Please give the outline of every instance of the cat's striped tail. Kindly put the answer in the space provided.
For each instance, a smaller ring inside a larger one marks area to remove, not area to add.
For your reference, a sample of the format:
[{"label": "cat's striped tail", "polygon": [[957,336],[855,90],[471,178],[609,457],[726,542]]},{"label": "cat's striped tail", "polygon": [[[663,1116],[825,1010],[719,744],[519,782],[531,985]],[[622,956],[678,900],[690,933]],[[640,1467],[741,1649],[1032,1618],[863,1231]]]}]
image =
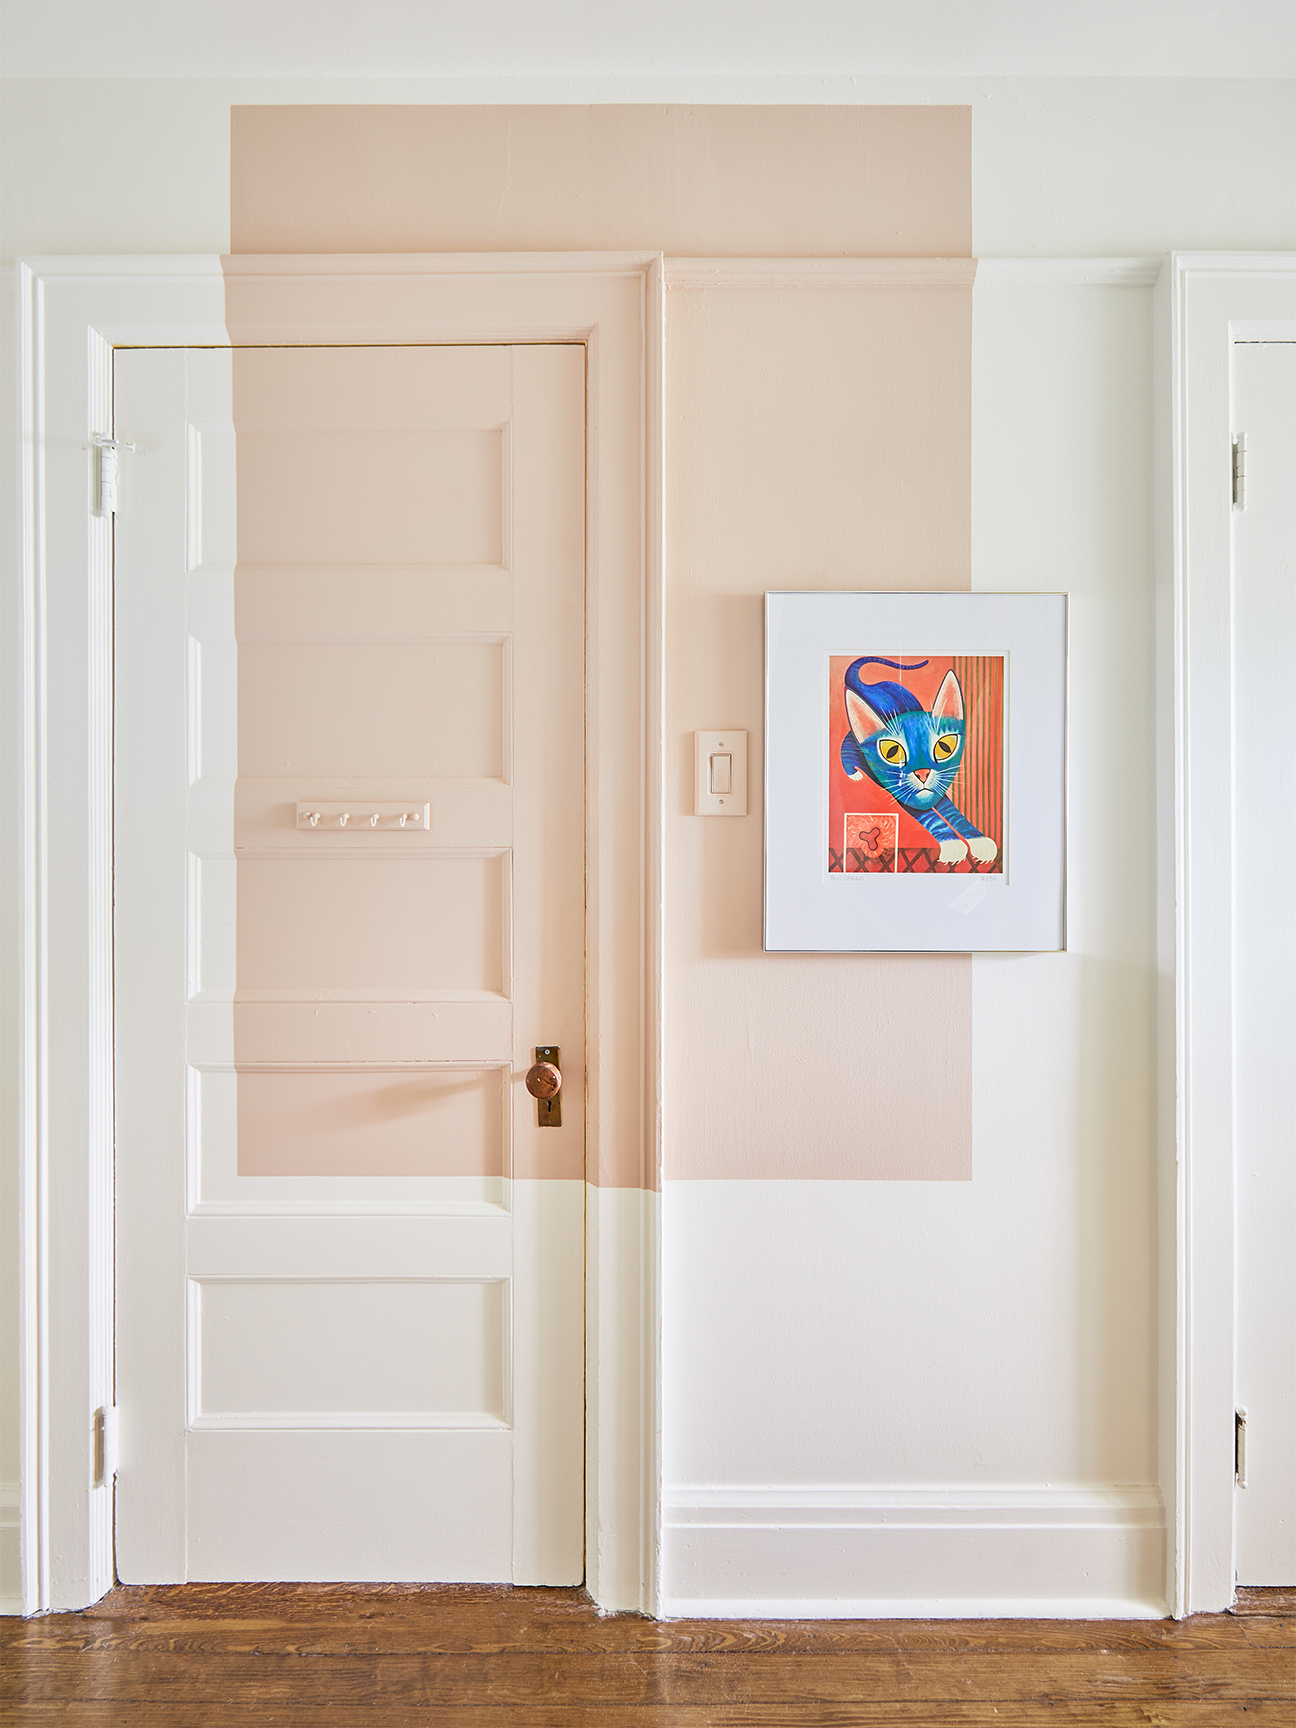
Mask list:
[{"label": "cat's striped tail", "polygon": [[929,660],[912,663],[904,663],[880,657],[866,656],[855,662],[855,666],[859,667],[871,664],[879,664],[895,670],[908,671],[922,669],[929,665]]}]

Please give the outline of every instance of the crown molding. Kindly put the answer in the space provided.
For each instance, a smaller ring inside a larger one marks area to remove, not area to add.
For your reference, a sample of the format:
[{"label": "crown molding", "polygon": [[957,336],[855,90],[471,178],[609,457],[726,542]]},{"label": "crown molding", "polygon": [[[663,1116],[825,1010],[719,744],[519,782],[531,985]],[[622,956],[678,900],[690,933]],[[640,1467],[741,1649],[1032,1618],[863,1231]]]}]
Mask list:
[{"label": "crown molding", "polygon": [[760,289],[970,287],[977,272],[977,261],[971,257],[711,258],[665,258],[665,279],[668,289],[745,288]]},{"label": "crown molding", "polygon": [[979,286],[989,283],[1022,286],[1149,288],[1155,284],[1162,268],[1163,258],[1158,256],[1072,257],[986,257],[978,260],[977,279]]},{"label": "crown molding", "polygon": [[[756,289],[961,287],[990,283],[1030,286],[1147,288],[1155,284],[1165,260],[1157,256],[1094,257],[934,257],[748,258],[669,257],[664,260],[665,284],[671,289],[752,288]],[[239,278],[371,274],[411,275],[434,269],[439,274],[544,274],[588,270],[641,275],[654,254],[631,252],[607,254],[398,255],[387,257],[320,257],[231,255],[224,258],[176,256],[148,260],[143,271],[135,258],[35,258],[25,261],[42,276],[82,281],[110,277],[159,281],[225,275]],[[1243,273],[1290,269],[1289,253],[1232,254]],[[13,281],[14,265],[0,266],[0,286]],[[1201,262],[1200,255],[1181,255],[1188,269]]]},{"label": "crown molding", "polygon": [[1150,288],[1157,280],[1164,260],[1159,256],[1126,257],[758,258],[666,258],[666,284],[671,289],[742,288],[777,289],[837,288],[962,288],[987,282],[1026,286]]}]

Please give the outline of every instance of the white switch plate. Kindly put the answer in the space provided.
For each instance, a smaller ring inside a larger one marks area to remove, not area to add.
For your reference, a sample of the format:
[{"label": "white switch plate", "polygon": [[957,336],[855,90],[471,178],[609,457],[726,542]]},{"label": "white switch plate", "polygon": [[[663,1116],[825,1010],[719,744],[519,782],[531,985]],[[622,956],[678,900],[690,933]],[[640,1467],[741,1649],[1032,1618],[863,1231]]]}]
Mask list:
[{"label": "white switch plate", "polygon": [[[695,812],[700,815],[744,816],[748,813],[747,772],[748,735],[746,730],[695,731]],[[731,790],[727,793],[712,792],[711,758],[720,755],[731,756]]]}]

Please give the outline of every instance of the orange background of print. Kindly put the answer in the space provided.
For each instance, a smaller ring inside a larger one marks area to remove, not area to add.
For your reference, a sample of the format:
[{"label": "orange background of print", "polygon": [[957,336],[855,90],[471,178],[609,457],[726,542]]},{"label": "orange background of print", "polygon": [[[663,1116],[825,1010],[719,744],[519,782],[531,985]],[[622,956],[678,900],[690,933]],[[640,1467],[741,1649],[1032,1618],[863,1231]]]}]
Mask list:
[{"label": "orange background of print", "polygon": [[[1003,658],[999,656],[926,657],[920,653],[880,652],[885,659],[903,661],[909,667],[926,658],[927,666],[902,672],[879,664],[866,669],[865,682],[892,681],[907,688],[929,709],[947,672],[954,670],[962,687],[965,710],[966,740],[964,755],[949,794],[958,808],[975,826],[998,843],[1001,851],[986,873],[1002,872],[1005,847],[1003,815]],[[845,815],[849,812],[871,812],[899,815],[899,846],[904,850],[937,848],[939,842],[872,779],[852,780],[841,765],[841,744],[849,729],[844,700],[845,671],[860,655],[842,655],[829,657],[829,789],[828,870],[841,871]],[[967,873],[973,868],[970,859],[952,868]]]}]

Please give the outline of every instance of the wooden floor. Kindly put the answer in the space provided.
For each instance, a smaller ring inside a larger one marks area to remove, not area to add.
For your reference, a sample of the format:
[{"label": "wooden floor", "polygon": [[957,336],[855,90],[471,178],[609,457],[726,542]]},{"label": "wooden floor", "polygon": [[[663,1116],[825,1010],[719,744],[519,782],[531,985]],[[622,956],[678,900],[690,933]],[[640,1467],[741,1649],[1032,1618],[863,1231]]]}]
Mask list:
[{"label": "wooden floor", "polygon": [[1291,1727],[1296,1720],[1296,1592],[1248,1591],[1235,1612],[1181,1623],[1032,1621],[670,1622],[600,1616],[581,1591],[399,1586],[194,1585],[174,1588],[118,1588],[89,1612],[3,1622],[5,1728],[302,1728],[467,1728],[514,1724],[522,1728],[827,1728],[969,1724],[1166,1728]]}]

